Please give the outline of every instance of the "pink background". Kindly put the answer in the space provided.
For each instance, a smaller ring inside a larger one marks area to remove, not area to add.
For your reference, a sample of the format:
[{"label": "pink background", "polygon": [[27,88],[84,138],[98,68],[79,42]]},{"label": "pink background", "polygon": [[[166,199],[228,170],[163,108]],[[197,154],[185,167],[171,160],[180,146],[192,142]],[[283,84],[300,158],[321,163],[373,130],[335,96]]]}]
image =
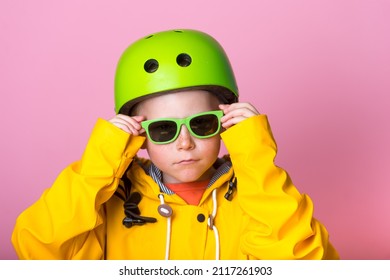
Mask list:
[{"label": "pink background", "polygon": [[0,52],[1,134],[0,259],[16,259],[10,239],[16,217],[37,199],[43,191],[51,185],[60,171],[67,165],[80,157],[97,117],[108,118],[113,116],[113,82],[115,67],[120,54],[129,43],[151,32],[176,28],[192,28],[206,31],[219,40],[230,57],[236,73],[242,100],[251,102],[269,117],[279,148],[277,163],[288,171],[298,188],[311,196],[315,204],[315,216],[327,226],[334,244],[344,259],[390,259],[390,152],[389,112],[390,76],[390,5],[388,1],[331,0],[239,1],[214,0],[178,1],[132,1],[126,0],[104,1],[0,0]]}]

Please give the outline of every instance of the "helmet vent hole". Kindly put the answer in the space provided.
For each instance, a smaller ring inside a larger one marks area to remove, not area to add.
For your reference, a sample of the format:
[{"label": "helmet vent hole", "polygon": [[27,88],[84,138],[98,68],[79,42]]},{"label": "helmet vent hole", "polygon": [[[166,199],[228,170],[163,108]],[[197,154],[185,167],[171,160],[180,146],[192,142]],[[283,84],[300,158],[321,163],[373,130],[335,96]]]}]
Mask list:
[{"label": "helmet vent hole", "polygon": [[148,39],[153,37],[155,35],[152,35],[154,34],[150,35],[144,38],[144,39]]},{"label": "helmet vent hole", "polygon": [[178,55],[176,61],[178,65],[182,67],[186,67],[190,65],[192,61],[192,58],[187,54],[183,53]]},{"label": "helmet vent hole", "polygon": [[146,61],[144,65],[144,68],[147,73],[153,73],[158,69],[159,65],[158,61],[154,59],[150,59]]}]

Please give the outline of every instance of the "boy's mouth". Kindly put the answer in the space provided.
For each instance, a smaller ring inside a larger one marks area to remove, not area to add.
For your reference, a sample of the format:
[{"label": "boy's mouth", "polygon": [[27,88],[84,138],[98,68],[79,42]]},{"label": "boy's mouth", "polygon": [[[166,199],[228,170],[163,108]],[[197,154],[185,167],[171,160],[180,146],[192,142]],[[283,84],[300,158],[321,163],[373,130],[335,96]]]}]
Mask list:
[{"label": "boy's mouth", "polygon": [[198,160],[192,159],[184,159],[186,160],[182,160],[178,162],[177,163],[177,164],[182,165],[192,164],[196,162]]}]

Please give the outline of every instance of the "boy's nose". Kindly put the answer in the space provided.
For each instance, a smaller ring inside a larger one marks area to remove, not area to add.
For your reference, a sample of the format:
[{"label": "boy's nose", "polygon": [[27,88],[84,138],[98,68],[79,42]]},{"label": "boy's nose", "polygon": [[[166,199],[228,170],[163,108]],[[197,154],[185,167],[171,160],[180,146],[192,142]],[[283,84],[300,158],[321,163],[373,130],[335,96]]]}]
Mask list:
[{"label": "boy's nose", "polygon": [[195,147],[195,143],[192,136],[189,131],[185,125],[182,125],[180,129],[180,131],[177,141],[176,139],[176,144],[178,149],[190,150],[194,148]]}]

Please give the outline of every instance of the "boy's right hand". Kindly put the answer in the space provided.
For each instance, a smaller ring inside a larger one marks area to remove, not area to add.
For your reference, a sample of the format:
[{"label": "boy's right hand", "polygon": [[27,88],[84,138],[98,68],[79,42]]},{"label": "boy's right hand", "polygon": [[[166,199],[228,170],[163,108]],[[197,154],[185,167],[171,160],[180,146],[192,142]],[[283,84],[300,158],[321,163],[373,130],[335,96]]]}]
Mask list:
[{"label": "boy's right hand", "polygon": [[130,134],[137,136],[145,132],[146,131],[142,128],[140,123],[144,120],[145,120],[145,117],[141,116],[133,116],[131,117],[126,115],[120,114],[118,114],[113,118],[108,121],[117,127]]}]

